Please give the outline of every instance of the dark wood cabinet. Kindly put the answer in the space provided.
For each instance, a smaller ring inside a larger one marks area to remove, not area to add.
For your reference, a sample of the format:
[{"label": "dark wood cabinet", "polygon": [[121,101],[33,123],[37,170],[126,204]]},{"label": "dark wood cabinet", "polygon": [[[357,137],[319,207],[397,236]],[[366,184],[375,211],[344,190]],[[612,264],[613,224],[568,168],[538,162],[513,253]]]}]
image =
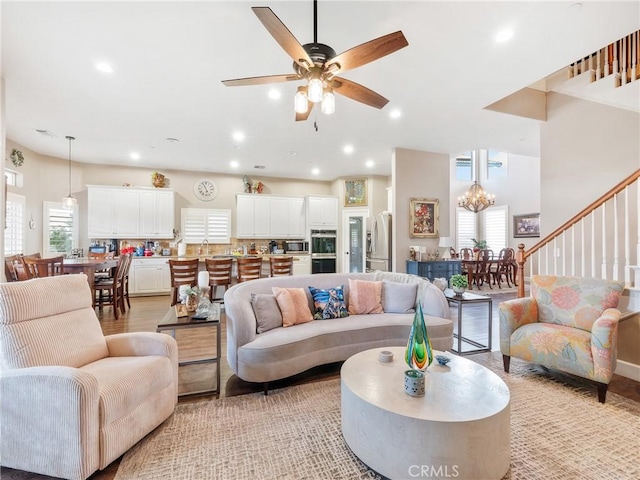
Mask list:
[{"label": "dark wood cabinet", "polygon": [[454,274],[461,274],[461,260],[435,261],[416,261],[406,260],[406,269],[407,273],[416,275],[427,278],[432,281],[436,278],[444,278],[448,281]]}]

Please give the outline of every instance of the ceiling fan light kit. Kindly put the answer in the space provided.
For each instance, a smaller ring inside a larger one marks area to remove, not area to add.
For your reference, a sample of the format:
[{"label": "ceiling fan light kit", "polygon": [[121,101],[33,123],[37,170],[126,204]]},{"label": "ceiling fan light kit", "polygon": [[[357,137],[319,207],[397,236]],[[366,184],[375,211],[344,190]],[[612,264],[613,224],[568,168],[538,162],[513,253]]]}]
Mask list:
[{"label": "ceiling fan light kit", "polygon": [[375,39],[350,49],[338,55],[330,46],[317,42],[317,0],[313,0],[314,42],[301,45],[291,32],[273,12],[269,7],[251,7],[254,13],[277,42],[294,61],[293,66],[295,74],[286,74],[225,80],[222,82],[227,86],[240,86],[306,80],[306,85],[298,88],[294,98],[295,120],[299,121],[307,119],[315,103],[321,103],[321,111],[325,114],[335,113],[335,97],[334,92],[361,103],[380,109],[387,104],[388,100],[370,89],[349,80],[335,76],[337,73],[356,68],[379,59],[409,45],[401,30]]}]

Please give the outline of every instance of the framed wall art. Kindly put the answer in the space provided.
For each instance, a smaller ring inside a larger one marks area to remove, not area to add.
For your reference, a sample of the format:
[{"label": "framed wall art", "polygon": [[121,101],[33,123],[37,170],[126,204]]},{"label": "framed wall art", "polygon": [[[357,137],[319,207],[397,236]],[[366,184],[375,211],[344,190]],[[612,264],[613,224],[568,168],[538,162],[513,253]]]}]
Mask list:
[{"label": "framed wall art", "polygon": [[344,180],[344,206],[367,206],[367,178],[353,178]]},{"label": "framed wall art", "polygon": [[438,237],[439,207],[439,200],[435,199],[429,199],[411,198],[410,203],[410,238],[423,238]]},{"label": "framed wall art", "polygon": [[514,238],[535,237],[540,237],[540,213],[533,213],[531,214],[513,215],[513,234]]}]

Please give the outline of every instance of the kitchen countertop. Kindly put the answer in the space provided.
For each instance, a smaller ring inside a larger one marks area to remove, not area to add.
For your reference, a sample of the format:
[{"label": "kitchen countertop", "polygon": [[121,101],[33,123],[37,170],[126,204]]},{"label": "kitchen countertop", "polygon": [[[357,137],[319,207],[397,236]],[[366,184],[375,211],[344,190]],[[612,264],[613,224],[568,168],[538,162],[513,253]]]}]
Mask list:
[{"label": "kitchen countertop", "polygon": [[149,256],[133,256],[132,259],[150,259],[183,260],[198,259],[203,262],[207,258],[235,258],[233,259],[244,257],[259,257],[266,261],[271,257],[282,257],[287,256],[300,257],[310,256],[309,253],[302,254],[294,253],[289,254],[258,254],[236,255],[226,255],[222,254],[214,255],[196,255],[176,256],[178,255],[168,256],[157,255]]}]

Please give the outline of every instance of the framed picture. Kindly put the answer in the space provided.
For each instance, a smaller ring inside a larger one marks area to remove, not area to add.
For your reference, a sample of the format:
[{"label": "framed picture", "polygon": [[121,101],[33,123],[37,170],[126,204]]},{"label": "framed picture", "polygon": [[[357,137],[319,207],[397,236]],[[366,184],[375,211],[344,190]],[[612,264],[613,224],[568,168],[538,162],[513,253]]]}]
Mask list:
[{"label": "framed picture", "polygon": [[423,238],[438,237],[439,207],[439,200],[435,199],[429,199],[411,198],[410,203],[410,213],[411,217],[410,224],[410,238]]},{"label": "framed picture", "polygon": [[540,237],[540,214],[538,213],[531,214],[513,215],[513,234],[514,238],[529,237]]},{"label": "framed picture", "polygon": [[367,206],[367,178],[355,178],[353,179],[344,179],[344,206]]}]

